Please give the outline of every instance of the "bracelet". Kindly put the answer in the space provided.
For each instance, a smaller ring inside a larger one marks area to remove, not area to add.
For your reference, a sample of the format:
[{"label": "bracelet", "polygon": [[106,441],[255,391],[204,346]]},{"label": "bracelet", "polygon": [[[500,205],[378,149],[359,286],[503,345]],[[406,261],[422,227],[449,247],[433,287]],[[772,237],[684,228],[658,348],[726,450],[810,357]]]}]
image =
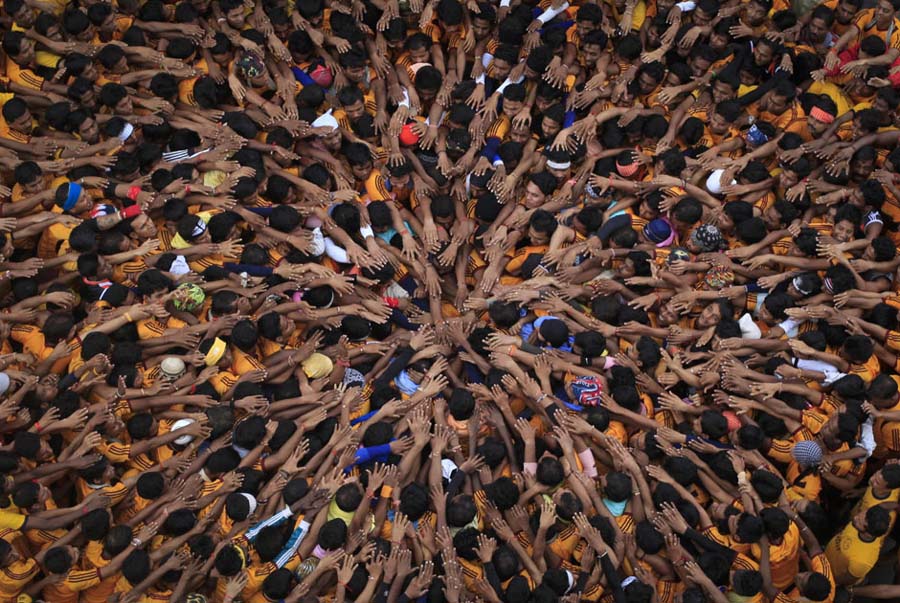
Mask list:
[{"label": "bracelet", "polygon": [[369,490],[366,490],[365,494],[365,498],[369,499],[373,499],[374,497],[374,492]]},{"label": "bracelet", "polygon": [[43,427],[41,426],[39,421],[36,421],[34,425],[35,425],[36,430],[39,434],[42,431]]},{"label": "bracelet", "polygon": [[537,403],[540,403],[549,396],[545,393],[542,393],[540,396],[535,399],[536,404]]},{"label": "bracelet", "polygon": [[512,356],[514,353],[516,349],[515,345],[510,345],[508,351],[508,355]]},{"label": "bracelet", "polygon": [[137,538],[133,538],[131,542],[131,545],[137,548],[140,548],[143,544],[141,540]]},{"label": "bracelet", "polygon": [[124,315],[123,315],[127,322],[133,322],[133,318],[131,316],[128,312],[125,312]]},{"label": "bracelet", "polygon": [[[119,213],[122,219],[127,219],[135,217],[142,214],[142,210],[140,205],[134,205],[121,209]],[[136,186],[132,188],[137,188]]]},{"label": "bracelet", "polygon": [[337,365],[345,368],[349,368],[350,364],[349,360],[343,359],[337,359],[335,362]]}]

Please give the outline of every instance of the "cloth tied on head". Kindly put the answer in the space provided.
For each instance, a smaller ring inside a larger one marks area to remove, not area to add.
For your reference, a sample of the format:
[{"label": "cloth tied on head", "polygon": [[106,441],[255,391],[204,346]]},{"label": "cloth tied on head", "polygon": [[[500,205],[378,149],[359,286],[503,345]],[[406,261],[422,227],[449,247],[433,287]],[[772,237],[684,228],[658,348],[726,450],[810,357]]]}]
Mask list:
[{"label": "cloth tied on head", "polygon": [[68,193],[65,201],[62,207],[63,211],[69,211],[76,205],[80,197],[82,190],[82,186],[75,182],[68,182]]},{"label": "cloth tied on head", "polygon": [[725,266],[718,265],[714,265],[704,274],[703,287],[709,290],[719,290],[731,285],[734,281],[735,276],[733,271]]},{"label": "cloth tied on head", "polygon": [[754,123],[747,131],[745,134],[745,138],[752,146],[757,147],[769,141],[768,136]]},{"label": "cloth tied on head", "polygon": [[724,240],[719,228],[710,224],[703,224],[692,232],[691,237],[692,242],[704,252],[710,252],[720,250]]},{"label": "cloth tied on head", "polygon": [[208,366],[213,366],[221,360],[225,353],[227,345],[226,345],[225,341],[217,337],[210,348],[205,357],[205,364]]},{"label": "cloth tied on head", "polygon": [[317,128],[323,127],[324,128],[329,128],[333,131],[339,127],[338,121],[335,119],[330,110],[324,114],[320,116],[311,123],[312,127]]},{"label": "cloth tied on head", "polygon": [[664,247],[670,244],[674,239],[674,230],[666,220],[661,218],[656,218],[644,226],[643,233],[648,240],[660,247]]},{"label": "cloth tied on head", "polygon": [[134,131],[134,126],[129,123],[125,123],[121,132],[116,136],[120,141],[125,142],[131,136]]},{"label": "cloth tied on head", "polygon": [[796,443],[791,452],[792,457],[800,464],[810,466],[818,465],[821,461],[823,457],[823,452],[821,446],[816,442],[808,440],[804,440]]},{"label": "cloth tied on head", "polygon": [[308,379],[314,379],[324,377],[330,374],[333,369],[333,363],[330,358],[320,353],[314,353],[301,363],[302,368]]},{"label": "cloth tied on head", "polygon": [[834,122],[836,118],[836,116],[829,113],[823,109],[819,107],[814,106],[810,111],[810,116],[820,122],[826,124],[830,124]]},{"label": "cloth tied on head", "polygon": [[801,276],[796,276],[791,280],[792,284],[797,291],[799,293],[804,296],[813,295],[811,294],[815,291],[811,288],[806,286],[809,281]]},{"label": "cloth tied on head", "polygon": [[257,508],[258,504],[257,500],[252,494],[246,493],[238,493],[242,496],[245,497],[249,505],[249,512],[248,516],[253,514]]},{"label": "cloth tied on head", "polygon": [[237,61],[236,65],[246,77],[253,78],[258,76],[264,72],[264,64],[254,53],[246,53]]},{"label": "cloth tied on head", "polygon": [[207,223],[202,219],[198,218],[197,224],[194,227],[191,234],[192,238],[200,237],[207,229]]},{"label": "cloth tied on head", "polygon": [[615,164],[617,172],[622,176],[627,178],[633,176],[637,172],[639,168],[639,164],[636,162],[631,164],[625,165],[616,162]]},{"label": "cloth tied on head", "polygon": [[602,383],[598,378],[586,376],[581,376],[574,380],[571,385],[574,401],[583,406],[599,406],[601,403]]},{"label": "cloth tied on head", "polygon": [[546,167],[550,169],[559,170],[569,169],[571,166],[571,161],[561,162],[556,162],[549,159],[546,163]]}]

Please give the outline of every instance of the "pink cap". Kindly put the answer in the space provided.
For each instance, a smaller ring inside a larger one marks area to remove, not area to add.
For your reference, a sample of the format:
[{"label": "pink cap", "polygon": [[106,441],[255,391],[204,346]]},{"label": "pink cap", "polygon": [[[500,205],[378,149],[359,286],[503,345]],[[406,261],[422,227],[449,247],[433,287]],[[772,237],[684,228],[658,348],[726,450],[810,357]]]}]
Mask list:
[{"label": "pink cap", "polygon": [[732,410],[726,410],[721,413],[726,419],[729,432],[736,431],[741,427],[741,423],[738,417]]},{"label": "pink cap", "polygon": [[399,140],[402,145],[409,147],[414,146],[418,144],[419,138],[418,134],[412,129],[412,123],[406,123],[401,129],[399,136]]},{"label": "pink cap", "polygon": [[328,67],[322,64],[318,64],[309,74],[310,76],[316,83],[324,88],[329,88],[333,81],[333,75]]}]

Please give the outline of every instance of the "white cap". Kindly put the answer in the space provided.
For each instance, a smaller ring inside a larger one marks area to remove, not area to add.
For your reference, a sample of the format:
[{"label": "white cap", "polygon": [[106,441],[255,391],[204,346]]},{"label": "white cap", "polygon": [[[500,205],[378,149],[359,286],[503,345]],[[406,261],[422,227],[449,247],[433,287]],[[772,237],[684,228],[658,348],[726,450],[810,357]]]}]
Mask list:
[{"label": "white cap", "polygon": [[[723,184],[721,181],[723,175],[725,171],[724,169],[718,169],[711,172],[706,181],[706,187],[709,192],[713,194],[720,194]],[[736,180],[732,180],[731,185],[736,184]]]},{"label": "white cap", "polygon": [[[173,423],[171,431],[177,431],[186,427],[194,423],[194,420],[190,419],[179,419]],[[193,441],[194,436],[189,434],[185,434],[174,441],[175,444],[181,446],[185,446]]]},{"label": "white cap", "polygon": [[318,256],[325,253],[325,242],[323,234],[320,227],[315,227],[312,231],[313,238],[311,248],[309,252],[310,256]]},{"label": "white cap", "polygon": [[760,328],[755,322],[750,314],[746,313],[740,318],[738,322],[742,335],[743,339],[760,339],[762,335]]},{"label": "white cap", "polygon": [[447,459],[442,459],[441,463],[442,473],[443,478],[449,480],[451,479],[453,474],[458,468],[454,461]]},{"label": "white cap", "polygon": [[191,269],[188,264],[186,258],[182,255],[178,255],[173,261],[168,271],[172,274],[177,275],[183,275],[189,273]]},{"label": "white cap", "polygon": [[339,126],[338,122],[329,109],[329,111],[322,115],[317,118],[311,125],[316,128],[321,127],[329,127],[333,130],[337,129]]},{"label": "white cap", "polygon": [[185,373],[185,362],[180,358],[171,356],[163,359],[160,365],[160,369],[165,376],[171,379],[176,379]]},{"label": "white cap", "polygon": [[0,372],[0,395],[4,394],[9,389],[10,385],[10,378],[6,372]]}]

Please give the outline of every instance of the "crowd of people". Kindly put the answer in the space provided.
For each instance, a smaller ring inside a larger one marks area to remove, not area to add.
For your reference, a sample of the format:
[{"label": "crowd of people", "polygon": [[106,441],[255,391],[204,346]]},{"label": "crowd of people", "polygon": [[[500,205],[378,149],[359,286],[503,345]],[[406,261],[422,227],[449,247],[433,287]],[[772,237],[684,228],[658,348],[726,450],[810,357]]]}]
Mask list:
[{"label": "crowd of people", "polygon": [[0,27],[0,603],[579,603],[839,603],[900,599],[897,512],[900,502],[900,253],[900,0],[826,0],[821,4],[780,0],[142,0],[2,0]]}]

